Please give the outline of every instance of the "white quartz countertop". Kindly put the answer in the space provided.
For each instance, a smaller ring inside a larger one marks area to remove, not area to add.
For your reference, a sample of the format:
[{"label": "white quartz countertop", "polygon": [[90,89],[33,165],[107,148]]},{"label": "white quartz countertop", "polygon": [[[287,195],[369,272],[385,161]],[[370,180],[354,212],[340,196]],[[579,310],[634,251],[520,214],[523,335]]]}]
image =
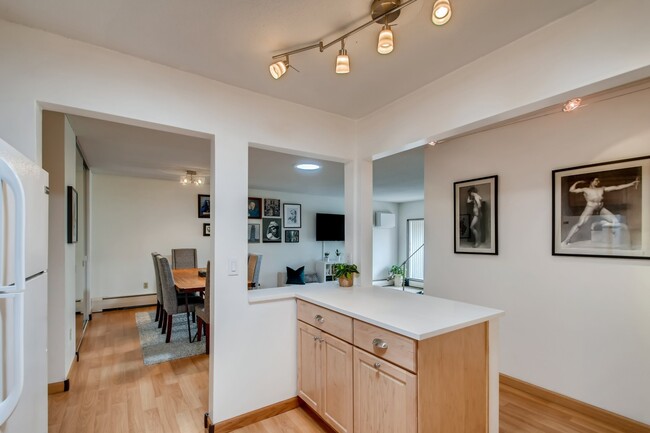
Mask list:
[{"label": "white quartz countertop", "polygon": [[504,312],[496,309],[430,296],[413,294],[380,287],[365,287],[343,288],[327,283],[302,286],[292,286],[270,289],[249,291],[249,302],[253,303],[284,299],[297,298],[341,313],[362,321],[367,322],[417,340],[422,340],[446,333],[502,316]]}]

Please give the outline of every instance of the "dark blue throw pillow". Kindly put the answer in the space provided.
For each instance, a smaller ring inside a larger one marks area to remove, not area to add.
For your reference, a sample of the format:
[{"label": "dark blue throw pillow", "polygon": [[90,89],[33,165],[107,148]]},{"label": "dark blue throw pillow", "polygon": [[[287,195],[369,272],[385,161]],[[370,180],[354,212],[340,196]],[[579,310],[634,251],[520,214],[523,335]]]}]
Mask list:
[{"label": "dark blue throw pillow", "polygon": [[304,266],[303,266],[295,270],[286,266],[287,278],[286,284],[292,284],[305,285]]}]

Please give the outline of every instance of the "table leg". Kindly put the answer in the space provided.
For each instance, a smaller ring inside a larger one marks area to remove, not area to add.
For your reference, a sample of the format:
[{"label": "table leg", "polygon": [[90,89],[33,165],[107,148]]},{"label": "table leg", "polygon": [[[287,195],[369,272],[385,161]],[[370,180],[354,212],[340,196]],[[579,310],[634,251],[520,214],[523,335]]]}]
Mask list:
[{"label": "table leg", "polygon": [[188,294],[186,291],[185,296],[186,309],[188,329],[189,342],[192,343],[191,326],[190,321],[189,302]]}]

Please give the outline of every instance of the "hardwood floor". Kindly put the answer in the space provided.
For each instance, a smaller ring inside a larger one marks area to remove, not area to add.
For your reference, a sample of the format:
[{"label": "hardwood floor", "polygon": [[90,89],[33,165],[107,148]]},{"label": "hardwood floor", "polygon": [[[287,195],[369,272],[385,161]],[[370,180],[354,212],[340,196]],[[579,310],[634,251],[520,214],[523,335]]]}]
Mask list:
[{"label": "hardwood floor", "polygon": [[[49,433],[204,433],[203,415],[208,406],[208,357],[203,355],[150,366],[144,366],[134,316],[137,311],[152,310],[148,308],[113,311],[105,313],[94,313],[80,352],[80,361],[70,376],[70,392],[51,395],[49,399]],[[500,388],[500,433],[622,433],[626,432],[503,384]],[[235,431],[237,433],[327,433],[303,409],[299,408]]]}]

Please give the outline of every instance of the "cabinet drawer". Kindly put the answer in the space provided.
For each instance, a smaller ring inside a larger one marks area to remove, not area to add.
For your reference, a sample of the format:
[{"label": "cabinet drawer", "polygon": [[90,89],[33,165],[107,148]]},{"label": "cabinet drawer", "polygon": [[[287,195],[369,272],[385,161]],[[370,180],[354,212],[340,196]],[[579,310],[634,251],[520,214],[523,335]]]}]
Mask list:
[{"label": "cabinet drawer", "polygon": [[416,372],[416,342],[409,338],[361,321],[354,320],[354,345],[364,350],[394,363],[412,372]]},{"label": "cabinet drawer", "polygon": [[352,318],[333,311],[301,300],[297,300],[297,316],[299,320],[311,325],[341,339],[350,343],[353,343],[352,335],[353,331]]}]

